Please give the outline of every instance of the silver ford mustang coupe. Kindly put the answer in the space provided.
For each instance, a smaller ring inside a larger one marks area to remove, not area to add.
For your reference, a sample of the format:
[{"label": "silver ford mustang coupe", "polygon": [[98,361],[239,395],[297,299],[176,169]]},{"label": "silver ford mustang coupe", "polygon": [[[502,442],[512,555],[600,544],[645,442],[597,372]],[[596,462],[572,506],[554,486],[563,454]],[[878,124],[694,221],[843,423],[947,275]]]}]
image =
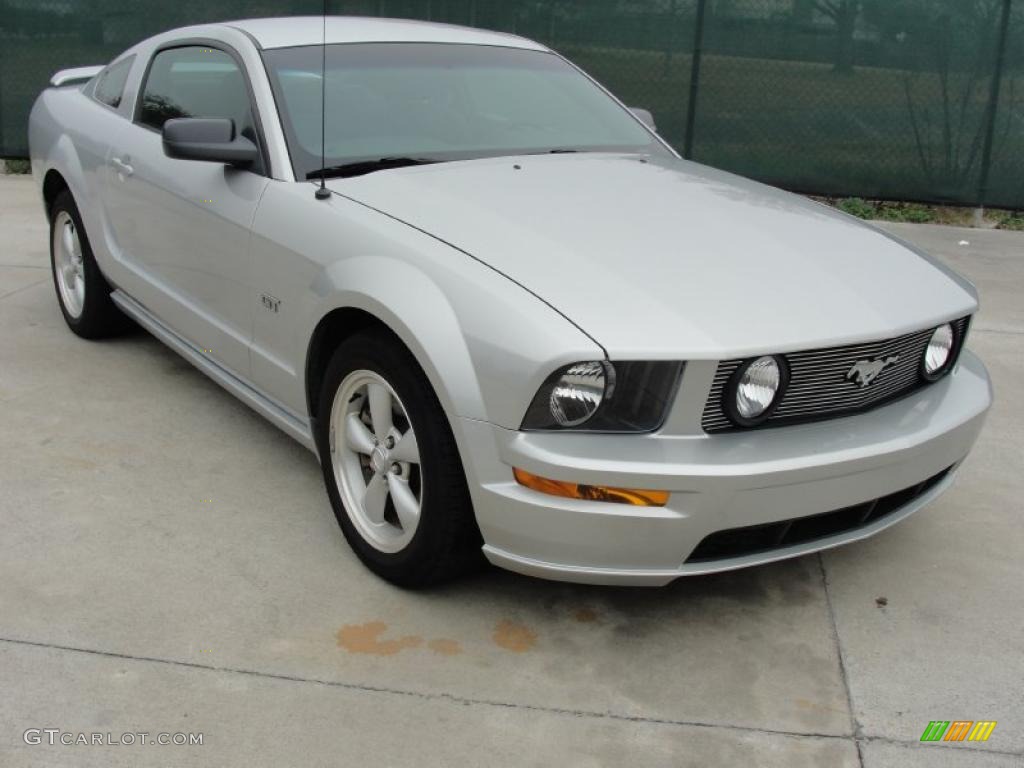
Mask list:
[{"label": "silver ford mustang coupe", "polygon": [[524,574],[589,583],[659,585],[683,576],[773,561],[865,538],[910,515],[946,489],[979,434],[993,395],[984,365],[964,346],[978,298],[971,284],[906,243],[811,201],[681,159],[655,132],[650,114],[627,108],[575,66],[540,44],[519,37],[451,26],[390,20],[308,17],[223,23],[177,29],[137,44],[107,66],[57,72],[29,118],[32,166],[50,224],[53,277],[61,311],[72,332],[89,339],[112,335],[131,318],[318,456],[333,509],[350,546],[372,571],[397,584],[416,587],[456,576],[483,559]]}]

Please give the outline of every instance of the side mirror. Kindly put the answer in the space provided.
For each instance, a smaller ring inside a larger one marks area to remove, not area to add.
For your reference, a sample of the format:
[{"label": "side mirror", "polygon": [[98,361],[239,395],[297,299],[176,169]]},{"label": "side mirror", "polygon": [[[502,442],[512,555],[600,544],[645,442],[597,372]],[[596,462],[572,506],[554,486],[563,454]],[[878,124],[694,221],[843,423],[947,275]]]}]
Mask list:
[{"label": "side mirror", "polygon": [[637,118],[653,131],[657,131],[656,125],[653,116],[649,110],[637,107],[633,107],[629,109]]},{"label": "side mirror", "polygon": [[257,159],[258,149],[254,143],[243,136],[236,135],[234,121],[227,118],[175,118],[165,121],[162,131],[163,148],[166,155],[171,158],[224,163],[233,166],[245,167]]}]

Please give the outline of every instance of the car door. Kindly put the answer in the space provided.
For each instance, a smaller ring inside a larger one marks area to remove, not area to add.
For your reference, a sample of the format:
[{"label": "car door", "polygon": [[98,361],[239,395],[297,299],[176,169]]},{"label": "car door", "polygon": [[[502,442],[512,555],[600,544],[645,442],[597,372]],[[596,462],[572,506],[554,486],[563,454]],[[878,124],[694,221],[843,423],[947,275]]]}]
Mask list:
[{"label": "car door", "polygon": [[106,196],[113,239],[123,263],[135,274],[130,290],[133,298],[179,335],[239,377],[248,379],[253,301],[248,254],[250,228],[256,208],[268,182],[265,158],[245,170],[220,163],[173,159],[163,153],[161,130],[165,120],[176,117],[226,117],[234,120],[237,131],[259,145],[260,137],[248,79],[238,56],[228,48],[206,43],[165,46],[155,52],[143,77],[132,123],[124,128],[116,138],[108,159],[112,169]]}]

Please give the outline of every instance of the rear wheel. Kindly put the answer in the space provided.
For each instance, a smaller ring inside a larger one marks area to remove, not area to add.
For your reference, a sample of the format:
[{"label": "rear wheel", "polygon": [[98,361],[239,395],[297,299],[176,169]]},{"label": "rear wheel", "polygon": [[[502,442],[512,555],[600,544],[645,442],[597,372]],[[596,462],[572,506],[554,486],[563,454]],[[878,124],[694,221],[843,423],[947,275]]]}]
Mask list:
[{"label": "rear wheel", "polygon": [[113,335],[126,329],[130,324],[126,316],[118,310],[110,298],[111,289],[96,264],[79,212],[70,191],[64,190],[57,195],[50,212],[51,227],[50,242],[52,274],[60,308],[66,322],[72,331],[83,338],[94,339]]},{"label": "rear wheel", "polygon": [[422,369],[399,341],[385,332],[357,334],[344,342],[334,354],[325,375],[319,403],[318,442],[326,485],[337,519],[351,547],[367,567],[386,580],[405,587],[425,586],[457,577],[481,561],[480,540],[461,462],[446,416]]}]

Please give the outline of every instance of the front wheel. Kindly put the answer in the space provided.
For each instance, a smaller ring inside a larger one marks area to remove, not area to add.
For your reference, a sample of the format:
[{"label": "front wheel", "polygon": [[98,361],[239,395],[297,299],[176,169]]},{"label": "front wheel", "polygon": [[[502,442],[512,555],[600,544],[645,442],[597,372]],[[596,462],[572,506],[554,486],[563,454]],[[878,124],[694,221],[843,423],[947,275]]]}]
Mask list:
[{"label": "front wheel", "polygon": [[426,586],[460,576],[481,560],[480,539],[459,454],[447,418],[421,367],[398,340],[383,332],[354,335],[337,349],[324,376],[317,426],[317,440],[328,493],[337,518],[349,544],[367,567],[388,581],[406,587]]}]

